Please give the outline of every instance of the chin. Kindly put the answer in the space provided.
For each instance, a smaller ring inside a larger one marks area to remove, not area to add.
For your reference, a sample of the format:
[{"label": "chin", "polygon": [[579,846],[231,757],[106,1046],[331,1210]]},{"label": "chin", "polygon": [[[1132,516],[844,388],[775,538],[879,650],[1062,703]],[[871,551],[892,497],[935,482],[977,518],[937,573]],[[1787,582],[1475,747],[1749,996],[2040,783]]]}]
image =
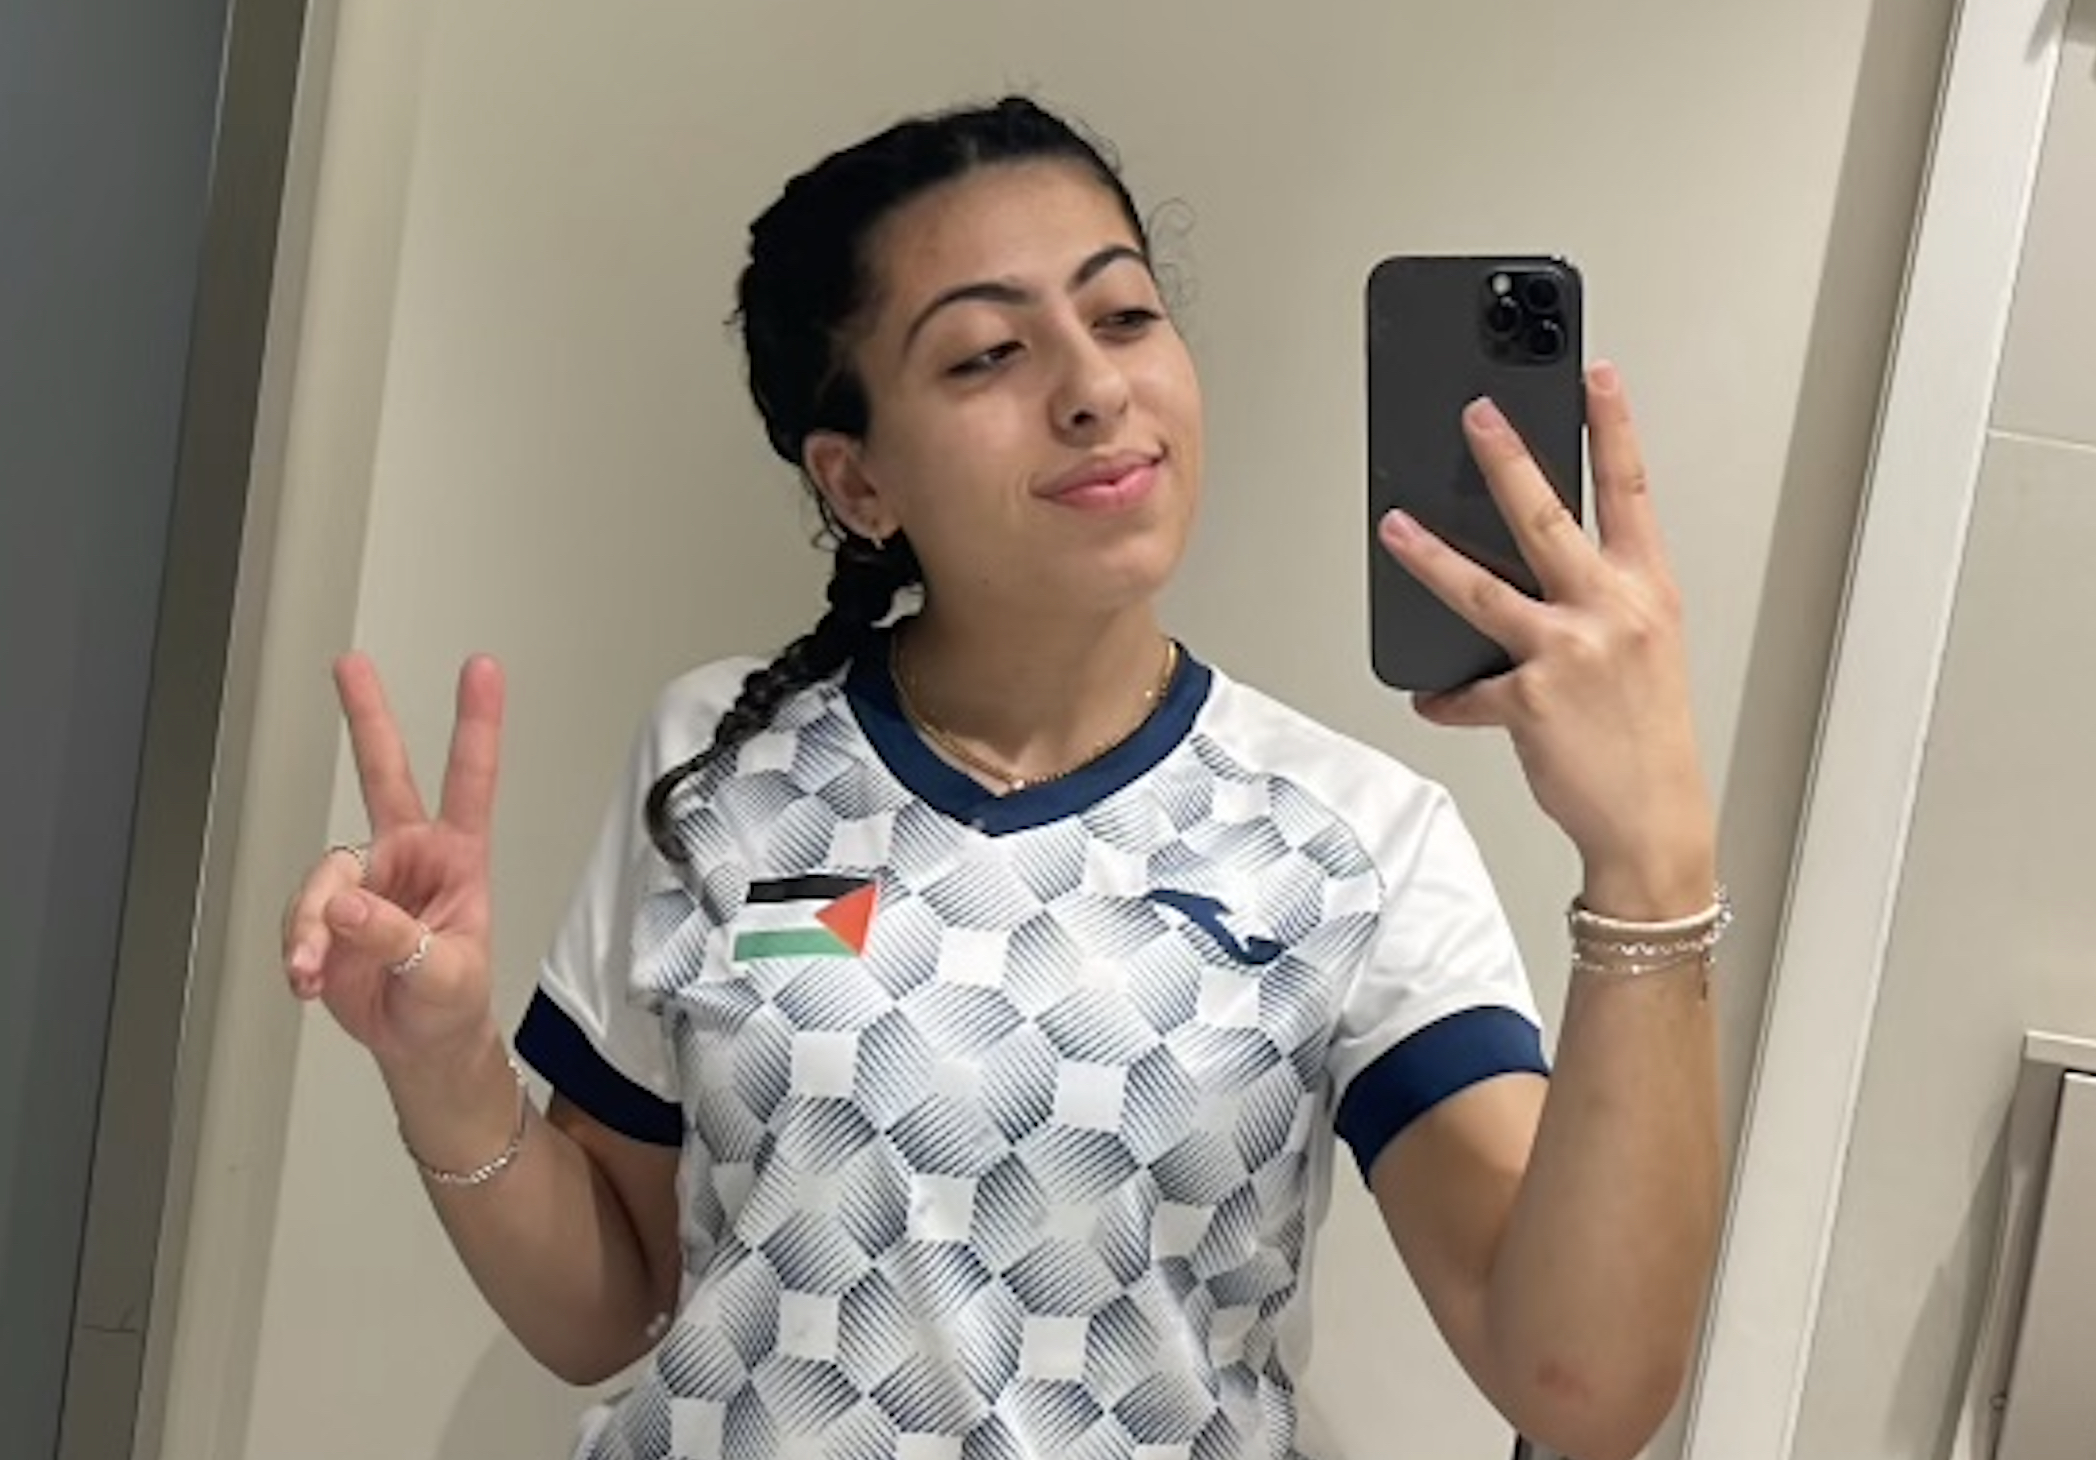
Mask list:
[{"label": "chin", "polygon": [[1071,597],[1097,601],[1118,610],[1153,600],[1168,587],[1184,555],[1185,535],[1174,532],[1167,541],[1163,533],[1120,544],[1088,566],[1085,585],[1069,584]]},{"label": "chin", "polygon": [[1046,582],[1037,581],[1044,601],[1118,612],[1155,599],[1171,583],[1186,553],[1193,521],[1193,504],[1180,483],[1168,477],[1151,500],[1124,514],[1103,515],[1088,522],[1074,540],[1066,538],[1041,564]]}]

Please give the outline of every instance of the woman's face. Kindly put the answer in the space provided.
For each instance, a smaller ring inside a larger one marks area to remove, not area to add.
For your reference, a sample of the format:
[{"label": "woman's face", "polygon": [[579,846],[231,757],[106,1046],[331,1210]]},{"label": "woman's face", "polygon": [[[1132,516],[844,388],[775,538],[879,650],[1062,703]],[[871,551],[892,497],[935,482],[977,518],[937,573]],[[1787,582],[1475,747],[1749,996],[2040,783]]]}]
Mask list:
[{"label": "woman's face", "polygon": [[1146,601],[1164,585],[1182,554],[1198,502],[1201,464],[1201,399],[1191,357],[1166,312],[1139,242],[1111,192],[1075,165],[1050,162],[984,167],[911,201],[884,222],[874,238],[875,312],[852,357],[870,404],[870,429],[863,441],[831,435],[810,440],[810,469],[848,526],[874,537],[902,529],[917,552],[932,596],[1018,617],[1116,611]]}]

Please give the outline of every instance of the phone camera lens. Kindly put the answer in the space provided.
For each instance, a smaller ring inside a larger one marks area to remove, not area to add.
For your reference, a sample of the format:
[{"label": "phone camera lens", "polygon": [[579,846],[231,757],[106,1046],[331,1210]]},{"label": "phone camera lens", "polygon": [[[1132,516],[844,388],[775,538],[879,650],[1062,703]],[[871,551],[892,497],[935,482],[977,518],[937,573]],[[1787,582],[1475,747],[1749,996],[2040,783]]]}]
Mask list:
[{"label": "phone camera lens", "polygon": [[1522,280],[1521,297],[1531,311],[1541,314],[1553,314],[1559,309],[1562,297],[1559,282],[1548,274],[1531,274]]},{"label": "phone camera lens", "polygon": [[1524,322],[1524,314],[1519,304],[1510,297],[1502,297],[1495,300],[1487,310],[1486,325],[1489,332],[1500,339],[1511,338],[1519,332]]},{"label": "phone camera lens", "polygon": [[1564,330],[1555,321],[1539,320],[1531,324],[1526,334],[1526,346],[1531,357],[1540,362],[1554,362],[1564,354],[1566,344]]}]

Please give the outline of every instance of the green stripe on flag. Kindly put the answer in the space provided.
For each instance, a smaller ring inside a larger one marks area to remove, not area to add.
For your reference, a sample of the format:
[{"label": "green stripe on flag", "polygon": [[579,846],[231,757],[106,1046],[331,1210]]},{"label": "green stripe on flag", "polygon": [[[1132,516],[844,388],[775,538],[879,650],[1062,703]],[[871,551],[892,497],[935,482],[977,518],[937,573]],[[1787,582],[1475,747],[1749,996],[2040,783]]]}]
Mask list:
[{"label": "green stripe on flag", "polygon": [[852,949],[825,927],[800,927],[744,932],[738,936],[733,946],[733,958],[739,962],[770,958],[850,956]]}]

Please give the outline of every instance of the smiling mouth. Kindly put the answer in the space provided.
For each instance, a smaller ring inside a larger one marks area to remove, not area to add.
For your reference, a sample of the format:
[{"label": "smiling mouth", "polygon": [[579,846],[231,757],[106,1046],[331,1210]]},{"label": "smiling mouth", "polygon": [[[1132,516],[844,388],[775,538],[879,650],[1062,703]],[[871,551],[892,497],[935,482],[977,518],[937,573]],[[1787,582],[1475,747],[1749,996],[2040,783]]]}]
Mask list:
[{"label": "smiling mouth", "polygon": [[1068,507],[1092,510],[1111,510],[1131,505],[1146,496],[1155,485],[1163,460],[1162,455],[1131,455],[1084,469],[1066,482],[1052,487],[1045,495],[1049,501]]}]

